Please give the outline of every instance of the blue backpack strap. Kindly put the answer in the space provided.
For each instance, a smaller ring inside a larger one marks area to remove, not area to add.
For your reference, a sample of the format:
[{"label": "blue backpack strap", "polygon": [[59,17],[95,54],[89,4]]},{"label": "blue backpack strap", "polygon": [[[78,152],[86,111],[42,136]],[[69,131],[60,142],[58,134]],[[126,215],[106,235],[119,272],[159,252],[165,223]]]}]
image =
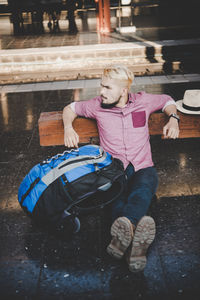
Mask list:
[{"label": "blue backpack strap", "polygon": [[40,177],[37,177],[32,183],[29,188],[25,193],[25,194],[22,195],[20,203],[23,207],[23,203],[26,198],[33,188],[39,183],[40,179]]}]

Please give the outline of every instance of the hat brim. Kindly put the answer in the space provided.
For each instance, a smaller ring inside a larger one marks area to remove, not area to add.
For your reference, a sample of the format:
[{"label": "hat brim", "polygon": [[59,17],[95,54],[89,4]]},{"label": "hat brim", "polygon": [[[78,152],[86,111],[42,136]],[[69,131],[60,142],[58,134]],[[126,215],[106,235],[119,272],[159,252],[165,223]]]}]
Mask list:
[{"label": "hat brim", "polygon": [[195,114],[200,115],[200,111],[194,111],[186,110],[186,109],[182,107],[183,100],[178,100],[180,101],[176,101],[176,106],[179,111],[186,114]]}]

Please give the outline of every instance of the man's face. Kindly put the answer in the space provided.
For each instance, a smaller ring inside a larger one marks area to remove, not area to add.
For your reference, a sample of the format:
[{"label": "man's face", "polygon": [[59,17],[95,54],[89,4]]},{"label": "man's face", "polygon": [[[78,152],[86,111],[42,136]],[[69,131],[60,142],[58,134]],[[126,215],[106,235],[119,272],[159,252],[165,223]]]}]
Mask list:
[{"label": "man's face", "polygon": [[117,105],[119,102],[121,98],[122,94],[122,90],[123,90],[121,86],[119,86],[118,82],[113,79],[109,79],[109,78],[103,76],[102,78],[101,85],[101,89],[102,107],[105,108],[111,108]]}]

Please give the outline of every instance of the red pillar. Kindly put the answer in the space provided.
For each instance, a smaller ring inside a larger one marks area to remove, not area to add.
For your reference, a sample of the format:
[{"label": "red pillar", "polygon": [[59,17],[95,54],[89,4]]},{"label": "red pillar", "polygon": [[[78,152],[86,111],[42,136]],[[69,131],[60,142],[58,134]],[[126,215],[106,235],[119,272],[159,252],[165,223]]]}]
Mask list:
[{"label": "red pillar", "polygon": [[107,33],[111,31],[110,18],[110,0],[95,0],[95,2],[98,2],[98,9],[97,26],[97,31],[101,32],[102,33]]},{"label": "red pillar", "polygon": [[111,31],[110,16],[110,0],[104,0],[104,32],[108,32],[107,33]]},{"label": "red pillar", "polygon": [[103,0],[98,0],[98,6],[99,4],[98,8],[99,6],[98,12],[99,18],[98,31],[101,32],[104,26],[103,13]]}]

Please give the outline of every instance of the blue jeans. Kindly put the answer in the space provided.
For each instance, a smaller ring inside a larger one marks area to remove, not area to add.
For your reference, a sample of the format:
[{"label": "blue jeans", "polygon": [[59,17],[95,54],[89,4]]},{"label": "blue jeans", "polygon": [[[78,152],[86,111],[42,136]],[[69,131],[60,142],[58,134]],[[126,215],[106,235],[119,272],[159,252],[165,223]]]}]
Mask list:
[{"label": "blue jeans", "polygon": [[126,217],[136,226],[138,222],[147,212],[158,185],[158,178],[156,170],[154,167],[150,167],[142,169],[136,172],[135,171],[133,165],[130,163],[126,169],[125,173],[127,177],[127,185],[123,194],[113,203],[112,208],[112,221],[119,217]]}]

